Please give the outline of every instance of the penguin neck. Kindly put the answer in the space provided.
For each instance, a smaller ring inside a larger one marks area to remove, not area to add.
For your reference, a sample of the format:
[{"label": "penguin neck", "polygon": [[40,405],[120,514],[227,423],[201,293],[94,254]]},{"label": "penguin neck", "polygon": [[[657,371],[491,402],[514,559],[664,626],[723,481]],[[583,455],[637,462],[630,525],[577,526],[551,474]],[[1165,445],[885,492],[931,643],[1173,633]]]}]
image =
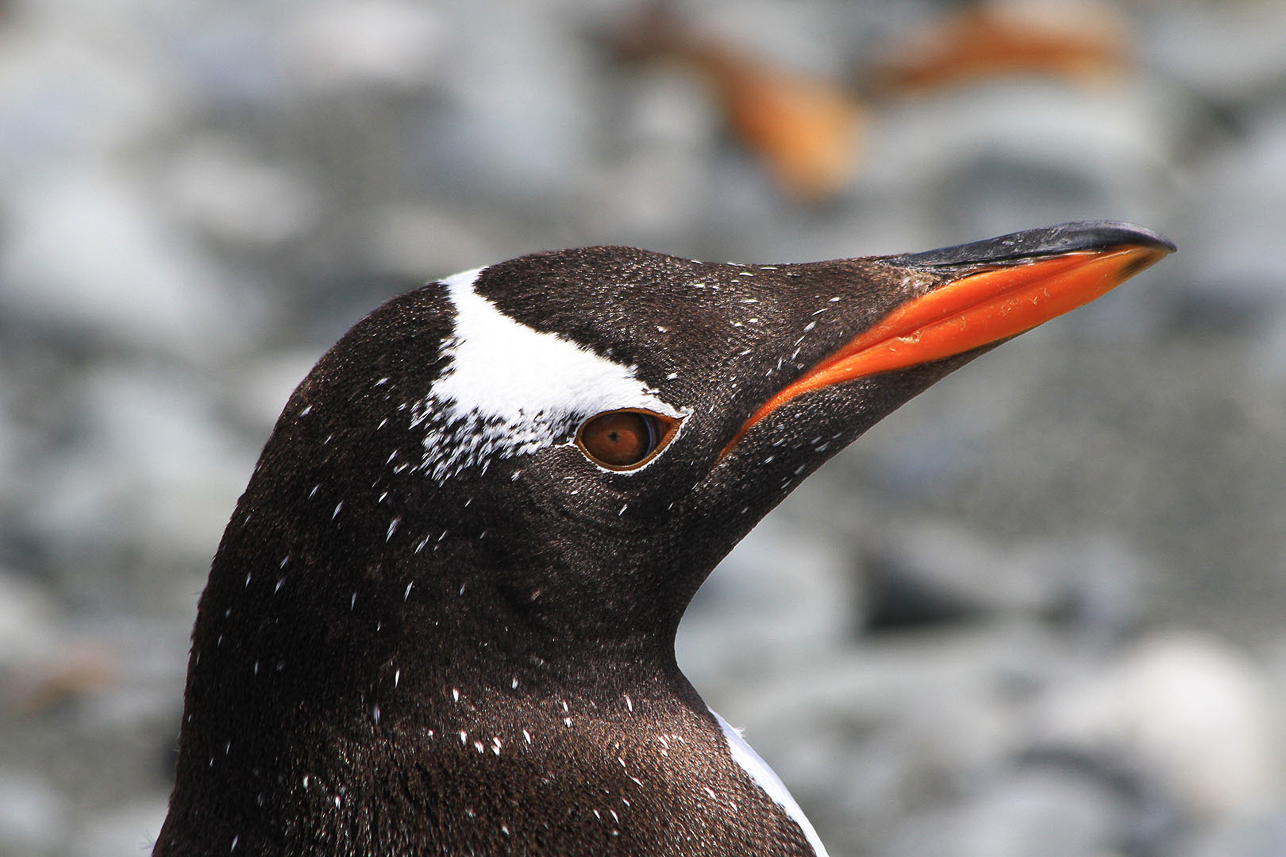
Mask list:
[{"label": "penguin neck", "polygon": [[[640,727],[649,735],[667,730],[711,737],[705,705],[674,663],[673,632],[598,634],[599,622],[576,626],[557,592],[540,592],[513,583],[521,569],[502,575],[480,573],[475,554],[448,546],[408,561],[358,562],[334,545],[286,544],[291,531],[274,520],[258,525],[239,510],[222,543],[198,612],[185,699],[175,806],[200,814],[200,807],[216,801],[245,837],[256,816],[272,816],[257,799],[284,801],[277,814],[301,811],[346,819],[342,796],[376,789],[371,777],[395,778],[406,772],[450,778],[464,761],[470,766],[521,746],[524,758],[545,767],[573,757],[598,768],[616,765],[616,756],[595,758],[613,745],[629,742]],[[279,793],[276,783],[311,789],[302,803]],[[207,822],[189,817],[193,830]]]},{"label": "penguin neck", "polygon": [[[407,526],[376,545],[347,538],[372,527],[317,526],[307,515],[330,517],[339,502],[328,498],[304,515],[273,514],[275,504],[255,504],[253,490],[247,492],[225,533],[200,604],[189,668],[181,752],[206,760],[230,741],[258,744],[261,757],[276,758],[309,722],[323,722],[342,731],[395,727],[464,730],[487,727],[488,712],[521,710],[528,717],[559,724],[568,714],[563,705],[581,704],[585,716],[629,715],[631,704],[663,700],[702,713],[705,707],[675,663],[674,636],[679,616],[613,598],[611,583],[593,570],[549,566],[557,557],[516,555],[499,548],[504,532],[489,540],[455,521],[420,534]],[[361,511],[354,500],[335,519]]]},{"label": "penguin neck", "polygon": [[[239,842],[265,853],[403,853],[362,842],[409,840],[429,829],[449,843],[476,813],[500,821],[515,813],[506,796],[545,791],[564,794],[547,807],[527,806],[521,812],[559,825],[574,806],[576,819],[587,818],[604,793],[617,795],[642,809],[648,805],[648,789],[683,771],[712,775],[715,764],[724,764],[721,733],[692,689],[679,676],[679,687],[655,673],[614,676],[619,684],[608,693],[609,681],[592,684],[593,696],[550,680],[535,686],[443,685],[427,680],[418,688],[413,676],[394,674],[394,693],[345,712],[342,718],[304,709],[297,718],[257,725],[255,731],[278,736],[265,744],[254,735],[223,740],[209,719],[201,731],[185,732],[171,816],[173,824],[193,842]],[[492,845],[499,852],[508,842],[500,835]]]},{"label": "penguin neck", "polygon": [[[469,690],[531,700],[573,697],[598,702],[624,694],[695,696],[675,663],[674,638],[677,620],[647,620],[634,615],[603,616],[601,603],[578,612],[559,580],[570,577],[542,568],[525,575],[523,568],[491,569],[477,565],[476,553],[448,549],[410,563],[397,556],[388,561],[368,560],[357,569],[343,560],[316,564],[314,550],[288,552],[272,538],[250,533],[246,539],[226,536],[201,603],[193,641],[190,694],[208,693],[226,711],[232,688],[243,705],[282,716],[302,707],[328,709],[335,718],[366,717],[366,709],[379,703],[382,718],[396,717],[400,711],[432,712]],[[591,590],[577,593],[597,603],[601,595]],[[246,568],[272,568],[271,573],[256,575]],[[207,700],[194,699],[191,707],[201,707]]]}]

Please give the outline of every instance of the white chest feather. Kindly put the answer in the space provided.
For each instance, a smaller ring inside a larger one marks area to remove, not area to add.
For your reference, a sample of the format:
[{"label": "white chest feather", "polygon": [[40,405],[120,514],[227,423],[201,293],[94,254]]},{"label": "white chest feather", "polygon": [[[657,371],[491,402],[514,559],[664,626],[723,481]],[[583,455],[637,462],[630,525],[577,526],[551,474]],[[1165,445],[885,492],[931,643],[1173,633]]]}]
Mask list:
[{"label": "white chest feather", "polygon": [[727,739],[732,757],[746,772],[755,783],[799,825],[818,857],[829,857],[815,830],[782,781],[762,758],[754,751],[737,730],[716,712],[711,710]]}]

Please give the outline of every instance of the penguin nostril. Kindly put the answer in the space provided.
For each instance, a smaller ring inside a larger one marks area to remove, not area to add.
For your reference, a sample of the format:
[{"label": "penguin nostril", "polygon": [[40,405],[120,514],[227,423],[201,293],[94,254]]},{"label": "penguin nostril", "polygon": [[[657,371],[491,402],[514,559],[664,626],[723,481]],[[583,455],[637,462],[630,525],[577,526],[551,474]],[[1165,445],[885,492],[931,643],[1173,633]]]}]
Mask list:
[{"label": "penguin nostril", "polygon": [[585,455],[598,466],[613,470],[631,470],[643,465],[671,441],[678,424],[678,420],[647,411],[620,410],[601,413],[586,421],[577,432],[576,443]]}]

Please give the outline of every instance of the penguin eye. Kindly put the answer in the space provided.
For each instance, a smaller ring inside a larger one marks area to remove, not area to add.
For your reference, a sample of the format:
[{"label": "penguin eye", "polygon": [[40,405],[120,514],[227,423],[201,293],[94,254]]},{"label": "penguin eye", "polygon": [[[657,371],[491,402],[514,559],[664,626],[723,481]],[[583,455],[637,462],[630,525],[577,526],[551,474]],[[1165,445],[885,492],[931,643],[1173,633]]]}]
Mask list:
[{"label": "penguin eye", "polygon": [[586,421],[578,430],[576,442],[582,452],[596,464],[611,470],[632,470],[647,462],[672,439],[678,424],[675,419],[646,411],[621,410],[601,413]]}]

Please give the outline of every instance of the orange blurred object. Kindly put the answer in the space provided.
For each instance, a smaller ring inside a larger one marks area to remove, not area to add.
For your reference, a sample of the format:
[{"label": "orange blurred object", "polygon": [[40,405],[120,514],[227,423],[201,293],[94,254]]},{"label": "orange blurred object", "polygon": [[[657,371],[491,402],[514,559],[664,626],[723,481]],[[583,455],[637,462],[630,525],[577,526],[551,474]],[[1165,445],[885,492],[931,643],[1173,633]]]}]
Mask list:
[{"label": "orange blurred object", "polygon": [[836,195],[847,184],[855,171],[862,116],[859,105],[835,84],[824,80],[782,70],[728,50],[711,48],[689,51],[689,59],[705,72],[719,93],[730,129],[750,149],[764,160],[782,190],[800,201],[820,201]]},{"label": "orange blurred object", "polygon": [[875,65],[870,75],[871,90],[879,94],[900,94],[1006,75],[1044,75],[1085,83],[1117,76],[1130,66],[1126,31],[1120,19],[1103,7],[1086,3],[1037,3],[1022,6],[996,2],[967,9],[897,48],[896,57]]},{"label": "orange blurred object", "polygon": [[23,670],[9,694],[12,707],[23,716],[38,716],[77,700],[101,693],[114,685],[117,680],[117,665],[114,653],[104,646],[93,642],[83,642],[71,646],[49,662]]},{"label": "orange blurred object", "polygon": [[821,202],[841,191],[856,171],[863,120],[861,105],[835,82],[784,69],[738,48],[693,32],[671,12],[668,3],[654,3],[612,39],[618,53],[633,60],[658,57],[675,58],[703,74],[717,96],[730,132],[763,161],[779,187],[787,195],[801,202]]},{"label": "orange blurred object", "polygon": [[[669,2],[653,2],[610,39],[617,54],[631,59],[674,58],[701,72],[717,94],[727,125],[736,138],[763,161],[783,193],[801,202],[822,202],[838,194],[857,172],[865,120],[860,100],[835,82],[785,69],[746,50],[697,32],[673,12]],[[866,93],[888,97],[1005,75],[1042,75],[1082,82],[1117,76],[1129,67],[1126,32],[1122,21],[1109,9],[1084,0],[1020,3],[994,1],[962,11],[897,48],[888,60],[871,65]]]}]

